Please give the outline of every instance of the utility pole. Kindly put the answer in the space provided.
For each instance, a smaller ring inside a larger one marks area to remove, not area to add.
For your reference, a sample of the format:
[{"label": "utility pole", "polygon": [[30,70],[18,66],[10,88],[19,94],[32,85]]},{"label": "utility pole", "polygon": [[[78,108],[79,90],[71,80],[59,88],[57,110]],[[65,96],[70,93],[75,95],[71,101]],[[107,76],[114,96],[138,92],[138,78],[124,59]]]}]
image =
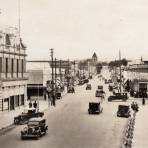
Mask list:
[{"label": "utility pole", "polygon": [[56,92],[57,90],[56,91],[57,85],[57,64],[56,63],[57,61],[55,57],[55,95],[56,97]]},{"label": "utility pole", "polygon": [[62,77],[61,64],[62,64],[60,59],[59,64],[59,70],[60,78],[60,82],[62,82]]},{"label": "utility pole", "polygon": [[119,60],[120,72],[120,85],[119,90],[120,88],[120,94],[121,92],[121,88],[122,82],[121,78],[122,80],[122,76],[121,65],[121,54],[119,49]]},{"label": "utility pole", "polygon": [[74,77],[73,82],[74,80],[73,84],[74,83],[76,79],[76,75],[75,66],[75,59],[74,61]]},{"label": "utility pole", "polygon": [[[54,73],[53,69],[54,71],[53,66],[53,49],[50,49],[51,53],[50,51],[51,55],[51,62],[52,74],[51,87],[52,87],[51,96],[51,98],[54,94]],[[53,102],[50,103],[53,104]]]}]

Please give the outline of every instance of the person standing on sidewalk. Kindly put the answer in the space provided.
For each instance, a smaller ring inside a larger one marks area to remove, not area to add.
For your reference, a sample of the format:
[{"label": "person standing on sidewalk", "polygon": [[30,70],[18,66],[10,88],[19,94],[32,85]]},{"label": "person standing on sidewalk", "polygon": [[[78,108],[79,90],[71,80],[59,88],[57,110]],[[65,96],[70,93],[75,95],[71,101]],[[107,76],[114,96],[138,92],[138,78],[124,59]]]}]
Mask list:
[{"label": "person standing on sidewalk", "polygon": [[146,93],[144,91],[142,94],[142,105],[145,105],[145,99]]},{"label": "person standing on sidewalk", "polygon": [[29,103],[29,108],[32,108],[32,104],[31,99]]},{"label": "person standing on sidewalk", "polygon": [[33,104],[33,106],[36,110],[37,106],[37,104],[36,100]]}]

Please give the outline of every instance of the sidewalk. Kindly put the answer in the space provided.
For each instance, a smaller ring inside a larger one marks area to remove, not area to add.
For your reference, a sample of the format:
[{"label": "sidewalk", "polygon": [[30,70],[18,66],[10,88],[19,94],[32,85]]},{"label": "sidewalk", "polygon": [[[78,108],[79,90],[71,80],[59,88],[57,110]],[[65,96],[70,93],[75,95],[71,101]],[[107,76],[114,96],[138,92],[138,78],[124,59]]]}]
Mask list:
[{"label": "sidewalk", "polygon": [[148,100],[146,100],[146,105],[144,106],[140,105],[139,110],[139,111],[136,115],[135,126],[133,140],[132,148],[148,148],[148,137],[147,139],[148,133]]},{"label": "sidewalk", "polygon": [[[0,112],[0,129],[2,129],[9,126],[13,124],[14,120],[14,117],[17,116],[23,112],[25,108],[24,106],[20,106],[22,107],[17,107],[16,109],[12,111],[8,111]],[[48,108],[48,101],[43,101],[42,99],[39,103],[40,112],[41,111],[43,111]],[[28,103],[29,102],[25,103],[28,104]],[[26,109],[28,107],[27,105]]]},{"label": "sidewalk", "polygon": [[[4,129],[12,125],[14,121],[14,117],[17,116],[23,112],[24,112],[25,107],[23,106],[19,107],[18,106],[15,110],[11,111],[6,111],[0,112],[0,130],[3,129]],[[44,101],[46,100],[40,100],[39,103],[39,111],[44,111],[44,112],[48,111],[49,107],[49,103],[48,100]],[[66,91],[62,94],[62,98],[63,97],[67,94]],[[26,108],[28,108],[28,105],[29,101],[28,100],[26,104],[27,104]],[[51,106],[50,107],[51,109]]]}]

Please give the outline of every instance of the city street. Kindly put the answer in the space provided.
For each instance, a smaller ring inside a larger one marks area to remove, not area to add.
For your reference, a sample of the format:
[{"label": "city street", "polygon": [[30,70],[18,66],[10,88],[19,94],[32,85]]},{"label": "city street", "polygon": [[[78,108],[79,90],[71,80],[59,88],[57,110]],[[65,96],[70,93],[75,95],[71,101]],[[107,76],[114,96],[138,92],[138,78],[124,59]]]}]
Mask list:
[{"label": "city street", "polygon": [[57,148],[109,148],[107,147],[114,148],[118,148],[121,143],[122,134],[127,120],[126,118],[119,118],[115,115],[119,104],[122,104],[126,102],[115,101],[117,102],[109,102],[106,100],[102,103],[103,109],[103,113],[96,115],[88,115],[88,105],[90,101],[98,101],[98,98],[95,98],[95,91],[98,84],[103,84],[105,92],[107,92],[106,99],[108,95],[108,85],[104,85],[104,82],[99,80],[97,77],[89,81],[92,85],[92,90],[85,90],[86,85],[81,86],[77,86],[75,94],[67,94],[63,99],[58,101],[56,108],[53,109],[46,113],[48,126],[48,134],[44,136],[37,140],[26,140],[22,141],[20,137],[20,132],[23,126],[19,126],[15,129],[7,133],[0,138],[0,145],[3,145],[3,148],[32,148],[34,147],[39,148],[43,147],[44,148],[50,148],[48,147]]}]

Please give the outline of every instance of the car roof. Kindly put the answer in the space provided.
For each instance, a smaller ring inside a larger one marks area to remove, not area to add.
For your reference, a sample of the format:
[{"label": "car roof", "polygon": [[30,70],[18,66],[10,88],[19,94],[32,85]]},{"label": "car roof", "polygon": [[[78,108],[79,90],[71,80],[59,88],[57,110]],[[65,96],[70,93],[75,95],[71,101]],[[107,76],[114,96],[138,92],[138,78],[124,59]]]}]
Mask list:
[{"label": "car roof", "polygon": [[39,122],[43,120],[45,120],[45,118],[41,117],[37,117],[29,119],[29,121],[32,121]]}]

